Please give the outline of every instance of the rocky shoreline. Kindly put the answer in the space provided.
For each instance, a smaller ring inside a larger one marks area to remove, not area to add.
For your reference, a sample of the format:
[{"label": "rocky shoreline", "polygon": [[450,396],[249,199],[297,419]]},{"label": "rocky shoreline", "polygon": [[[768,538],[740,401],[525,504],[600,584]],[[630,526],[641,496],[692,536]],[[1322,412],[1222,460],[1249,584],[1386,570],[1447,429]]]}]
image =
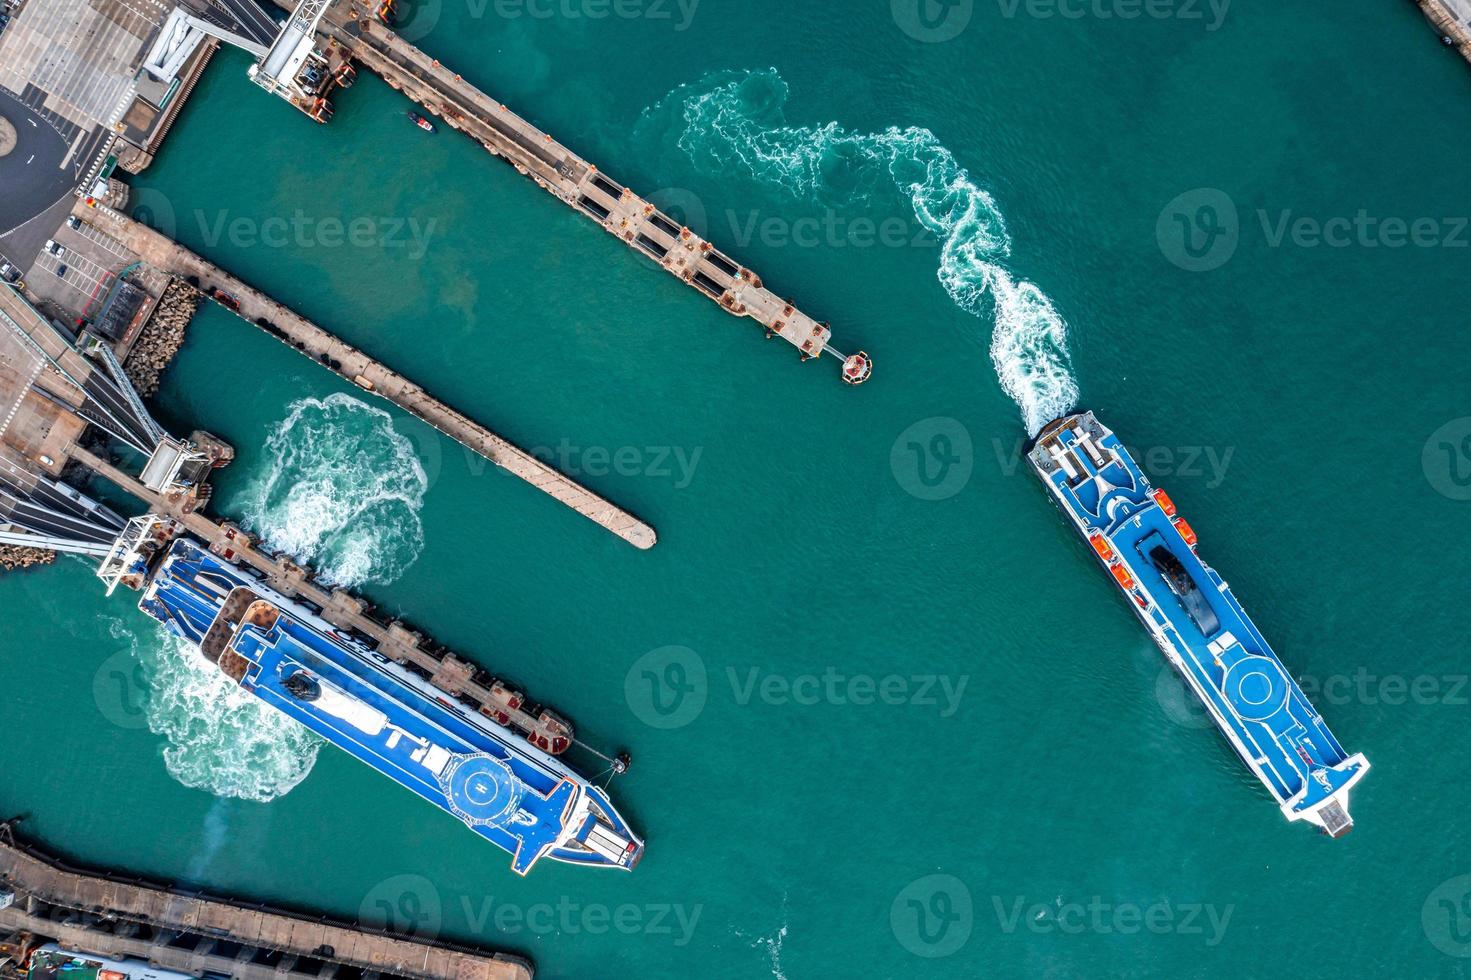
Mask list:
[{"label": "rocky shoreline", "polygon": [[52,564],[56,558],[56,552],[37,548],[0,545],[0,570],[11,571]]},{"label": "rocky shoreline", "polygon": [[131,351],[124,366],[125,372],[143,398],[150,398],[157,393],[163,373],[172,361],[183,343],[186,328],[200,305],[201,295],[198,290],[175,278],[168,286]]}]

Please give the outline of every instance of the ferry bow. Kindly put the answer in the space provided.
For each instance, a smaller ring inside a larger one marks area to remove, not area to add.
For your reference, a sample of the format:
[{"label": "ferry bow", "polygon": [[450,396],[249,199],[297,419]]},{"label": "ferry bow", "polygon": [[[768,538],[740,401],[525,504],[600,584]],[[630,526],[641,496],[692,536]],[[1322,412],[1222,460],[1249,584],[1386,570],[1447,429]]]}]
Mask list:
[{"label": "ferry bow", "polygon": [[1336,838],[1352,829],[1348,794],[1370,767],[1363,753],[1347,754],[1235,598],[1224,579],[1197,556],[1197,536],[1164,491],[1153,488],[1124,446],[1090,411],[1057,419],[1042,430],[1028,453],[1031,464],[1111,576],[1154,639],[1243,760],[1270,791],[1289,821],[1305,820]]}]

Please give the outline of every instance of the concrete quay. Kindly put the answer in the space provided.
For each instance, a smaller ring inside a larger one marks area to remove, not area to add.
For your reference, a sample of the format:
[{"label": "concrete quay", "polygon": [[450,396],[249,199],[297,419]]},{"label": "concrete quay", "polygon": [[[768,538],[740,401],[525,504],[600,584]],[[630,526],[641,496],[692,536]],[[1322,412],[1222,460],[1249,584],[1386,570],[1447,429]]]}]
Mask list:
[{"label": "concrete quay", "polygon": [[105,206],[91,206],[79,201],[74,212],[152,267],[196,284],[208,297],[367,392],[382,397],[639,549],[650,549],[658,540],[653,527],[584,487],[522,449],[429,394],[423,388],[227,272],[161,234]]},{"label": "concrete quay", "polygon": [[14,903],[0,911],[0,939],[7,933],[54,940],[66,948],[109,957],[142,959],[157,967],[197,975],[222,975],[238,980],[298,980],[357,977],[401,978],[419,980],[533,980],[532,966],[516,956],[428,942],[265,906],[221,899],[105,872],[76,869],[16,839],[8,824],[0,824],[0,887],[14,894]]},{"label": "concrete quay", "polygon": [[[355,3],[339,2],[329,7],[320,26],[336,56],[344,53],[455,129],[478,141],[487,151],[510,162],[522,174],[733,315],[752,319],[764,328],[768,337],[777,336],[796,347],[804,361],[829,353],[840,361],[842,380],[859,385],[870,377],[873,363],[864,351],[848,357],[831,346],[832,330],[765,287],[757,273],[743,267],[667,215],[489,95],[396,34]],[[291,9],[290,0],[276,0],[280,7]]]}]

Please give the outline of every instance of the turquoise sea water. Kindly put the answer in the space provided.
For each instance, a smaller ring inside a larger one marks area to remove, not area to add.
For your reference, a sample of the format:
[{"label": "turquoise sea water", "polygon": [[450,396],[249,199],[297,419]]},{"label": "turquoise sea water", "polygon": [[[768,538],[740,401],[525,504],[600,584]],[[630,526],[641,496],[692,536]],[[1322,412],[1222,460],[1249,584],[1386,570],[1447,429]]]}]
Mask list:
[{"label": "turquoise sea water", "polygon": [[[230,696],[77,561],[0,580],[0,671],[9,694],[0,809],[30,813],[30,832],[78,859],[521,952],[549,977],[1403,977],[1471,974],[1471,858],[1465,843],[1466,628],[1471,351],[1464,312],[1471,77],[1406,4],[1357,9],[1243,3],[1204,20],[1042,16],[1051,7],[976,3],[926,28],[902,2],[811,5],[703,0],[687,21],[672,3],[630,19],[440,0],[405,22],[421,45],[631,186],[666,203],[877,361],[875,379],[857,391],[677,284],[465,140],[413,130],[400,97],[365,73],[322,128],[248,85],[244,55],[220,53],[152,169],[134,182],[139,213],[655,524],[662,543],[641,554],[387,407],[363,403],[321,369],[218,309],[203,310],[159,397],[159,417],[176,432],[204,426],[239,447],[217,490],[217,513],[235,515],[570,716],[589,743],[635,756],[614,797],[650,842],[633,876],[544,865],[517,880],[504,855],[363,767]],[[1263,790],[1182,697],[1154,648],[1018,460],[1027,420],[1074,398],[1136,449],[1346,746],[1375,764],[1353,799],[1356,831],[1336,843],[1284,821]],[[365,243],[338,244],[324,219],[367,220]],[[1388,219],[1422,220],[1421,244],[1401,244]]]}]

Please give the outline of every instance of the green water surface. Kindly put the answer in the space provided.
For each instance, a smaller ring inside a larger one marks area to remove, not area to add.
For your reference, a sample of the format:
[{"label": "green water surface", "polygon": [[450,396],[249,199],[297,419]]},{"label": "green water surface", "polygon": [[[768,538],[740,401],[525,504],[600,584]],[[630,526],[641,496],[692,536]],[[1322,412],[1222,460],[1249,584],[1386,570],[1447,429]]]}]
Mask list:
[{"label": "green water surface", "polygon": [[[643,554],[389,409],[424,470],[416,559],[392,582],[370,575],[362,591],[571,717],[586,741],[635,756],[612,793],[649,844],[634,875],[543,864],[519,880],[504,854],[345,755],[325,749],[304,781],[271,803],[220,798],[174,779],[146,713],[158,634],[123,594],[108,600],[80,561],[0,580],[0,681],[8,692],[0,809],[30,813],[29,831],[71,856],[239,895],[380,921],[524,954],[548,977],[1465,977],[1471,938],[1471,855],[1466,848],[1467,604],[1469,359],[1465,161],[1471,150],[1471,77],[1408,5],[1233,4],[1221,20],[1040,16],[1044,8],[977,2],[954,40],[931,41],[903,4],[705,0],[683,17],[530,16],[525,7],[437,0],[407,22],[422,46],[635,189],[699,203],[712,238],[876,360],[875,378],[860,390],[716,309],[455,133],[420,134],[399,95],[365,71],[323,128],[249,85],[244,54],[220,52],[136,193],[140,214],[524,446],[545,448],[598,491],[658,527],[660,545]],[[1181,698],[1157,652],[1016,457],[1026,433],[987,356],[995,316],[961,309],[936,277],[942,252],[890,184],[839,206],[679,147],[677,126],[642,113],[713,70],[770,71],[787,84],[786,123],[870,135],[891,126],[928,128],[1005,217],[1012,245],[1004,267],[1040,287],[1067,325],[1080,398],[1135,449],[1201,535],[1201,554],[1221,571],[1345,744],[1374,763],[1353,799],[1356,830],[1336,843],[1284,820],[1259,784]],[[207,427],[240,449],[217,494],[221,515],[247,509],[294,403],[353,389],[220,309],[206,309],[166,378],[157,413],[174,432]],[[1386,233],[1338,246],[1274,233],[1283,221],[1351,219],[1433,219],[1434,241],[1395,247]],[[1199,233],[1222,194],[1238,212],[1233,253],[1193,272],[1169,206]],[[889,246],[849,238],[858,217],[916,232]],[[781,222],[831,219],[841,230],[807,244],[782,238]],[[367,220],[371,241],[336,245],[321,220]],[[260,240],[271,216],[317,230]]]}]

